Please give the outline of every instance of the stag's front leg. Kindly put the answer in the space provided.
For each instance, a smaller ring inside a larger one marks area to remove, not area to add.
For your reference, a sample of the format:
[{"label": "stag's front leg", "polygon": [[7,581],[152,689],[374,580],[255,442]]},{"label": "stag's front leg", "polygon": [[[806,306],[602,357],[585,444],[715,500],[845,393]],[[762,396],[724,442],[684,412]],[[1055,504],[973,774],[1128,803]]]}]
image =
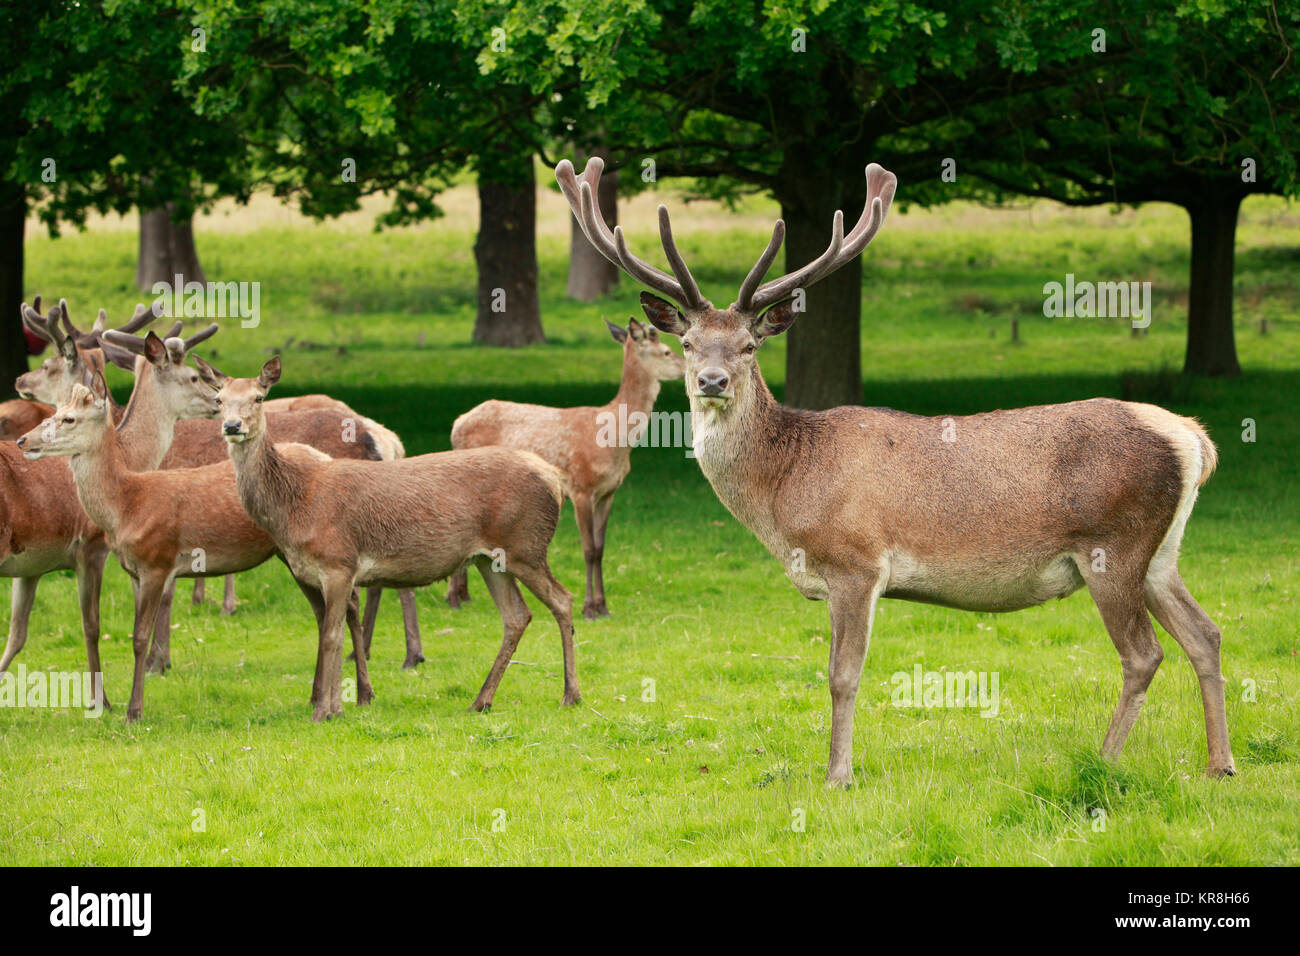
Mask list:
[{"label": "stag's front leg", "polygon": [[832,703],[832,720],[830,758],[826,781],[830,786],[847,787],[852,783],[852,741],[855,701],[868,648],[872,621],[883,575],[873,574],[829,579],[829,607],[832,629],[829,669],[829,680]]}]

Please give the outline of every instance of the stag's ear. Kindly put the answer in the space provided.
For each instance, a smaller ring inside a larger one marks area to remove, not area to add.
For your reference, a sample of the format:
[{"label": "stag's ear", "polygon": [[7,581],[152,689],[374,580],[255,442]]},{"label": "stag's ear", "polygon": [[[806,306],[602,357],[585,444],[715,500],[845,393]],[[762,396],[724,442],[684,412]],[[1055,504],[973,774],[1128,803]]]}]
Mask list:
[{"label": "stag's ear", "polygon": [[265,363],[258,377],[258,383],[264,390],[268,389],[274,385],[279,381],[281,374],[281,360],[278,354]]},{"label": "stag's ear", "polygon": [[627,330],[612,323],[605,319],[605,323],[607,326],[613,339],[620,344],[626,342],[628,335]]},{"label": "stag's ear", "polygon": [[220,390],[230,378],[215,367],[206,362],[199,355],[194,355],[196,369],[204,382],[216,390]]},{"label": "stag's ear", "polygon": [[794,307],[794,299],[787,299],[772,306],[751,324],[751,332],[760,342],[765,338],[783,333],[793,324],[798,314]]},{"label": "stag's ear", "polygon": [[678,336],[684,336],[689,329],[689,324],[685,317],[676,306],[648,292],[642,291],[640,295],[640,301],[644,312],[652,324],[661,331]]},{"label": "stag's ear", "polygon": [[79,358],[76,343],[70,336],[62,340],[59,347],[60,353],[67,362],[71,365],[76,365]]},{"label": "stag's ear", "polygon": [[155,366],[160,367],[166,364],[168,359],[167,350],[163,340],[150,330],[145,338],[144,349],[143,353],[149,363]]}]

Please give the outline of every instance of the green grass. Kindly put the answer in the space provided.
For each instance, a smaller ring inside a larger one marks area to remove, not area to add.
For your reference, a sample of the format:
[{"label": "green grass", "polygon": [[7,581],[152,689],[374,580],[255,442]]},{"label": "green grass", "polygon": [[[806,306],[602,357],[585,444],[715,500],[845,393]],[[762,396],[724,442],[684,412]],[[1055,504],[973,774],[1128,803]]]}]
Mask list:
[{"label": "green grass", "polygon": [[[826,606],[801,599],[753,536],[729,516],[681,450],[641,449],[614,509],[605,565],[612,619],[577,623],[581,705],[564,710],[557,629],[539,607],[488,716],[467,712],[499,643],[499,622],[477,575],[469,608],[451,613],[438,586],[419,593],[427,663],[404,673],[396,599],[387,597],[371,664],[378,700],[323,726],[308,722],[315,626],[305,602],[278,562],[240,576],[241,609],[231,619],[177,600],[172,672],[147,682],[145,721],[126,728],[131,600],[126,576],[112,562],[102,597],[108,690],[120,708],[99,721],[55,710],[0,710],[0,862],[11,864],[521,864],[1300,864],[1300,671],[1296,396],[1300,394],[1300,217],[1283,204],[1255,199],[1245,205],[1238,255],[1238,342],[1245,375],[1233,382],[1184,382],[1178,375],[1185,334],[1187,218],[1168,208],[1124,214],[989,213],[963,206],[924,217],[895,215],[865,260],[863,345],[865,401],[933,415],[1105,395],[1153,400],[1205,420],[1222,454],[1186,534],[1182,570],[1193,592],[1223,627],[1230,728],[1240,776],[1222,783],[1204,780],[1204,727],[1194,673],[1172,638],[1122,761],[1111,766],[1094,755],[1120,690],[1119,662],[1087,594],[1008,616],[883,602],[858,701],[853,790],[823,788],[829,726]],[[427,230],[375,236],[362,230],[269,228],[199,235],[210,278],[262,281],[262,325],[226,328],[201,354],[244,376],[290,336],[332,348],[288,350],[281,394],[327,390],[400,432],[412,453],[446,448],[453,417],[489,396],[559,404],[605,402],[615,391],[619,358],[599,319],[630,314],[633,286],[589,307],[564,300],[565,244],[553,233],[539,247],[548,345],[508,353],[467,346],[473,315],[472,232],[448,219]],[[80,320],[101,304],[120,317],[133,305],[134,235],[108,231],[29,241],[28,292],[67,296]],[[1088,279],[1151,278],[1158,306],[1150,335],[1133,339],[1122,321],[1043,319],[1041,286],[1071,271]],[[970,709],[907,710],[890,706],[890,676],[919,662],[928,670],[997,671],[1003,700],[995,720]],[[85,664],[70,573],[43,582],[23,663],[32,668],[79,671]],[[759,203],[736,229],[687,237],[686,251],[707,294],[725,301],[765,241]],[[551,551],[556,575],[580,598],[584,572],[569,508]],[[764,371],[780,391],[784,342],[765,347]],[[653,249],[650,221],[631,223],[633,248]],[[681,385],[667,385],[659,408],[685,409]],[[1257,441],[1241,441],[1244,418],[1255,419]],[[1022,344],[1009,343],[1010,318],[1020,320]]]}]

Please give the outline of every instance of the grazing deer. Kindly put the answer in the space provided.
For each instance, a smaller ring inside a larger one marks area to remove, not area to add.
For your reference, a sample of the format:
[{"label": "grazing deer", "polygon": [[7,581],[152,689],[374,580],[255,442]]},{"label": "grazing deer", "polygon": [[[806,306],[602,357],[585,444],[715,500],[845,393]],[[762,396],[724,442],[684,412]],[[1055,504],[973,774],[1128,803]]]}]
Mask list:
[{"label": "grazing deer", "polygon": [[[455,449],[500,445],[532,452],[558,468],[565,475],[567,495],[572,499],[585,559],[587,576],[584,616],[589,619],[608,616],[603,580],[602,564],[607,524],[615,494],[630,471],[630,446],[637,438],[629,434],[629,441],[602,442],[599,437],[609,430],[603,423],[648,421],[663,382],[683,377],[684,360],[660,341],[656,329],[631,318],[626,329],[607,322],[612,338],[623,346],[622,378],[617,395],[602,407],[558,408],[491,400],[456,418],[450,438]],[[466,571],[452,577],[447,598],[453,608],[469,598]]]},{"label": "grazing deer", "polygon": [[[574,651],[571,594],[553,577],[546,558],[563,502],[562,475],[533,454],[497,447],[368,462],[333,460],[298,444],[273,444],[279,437],[264,411],[263,399],[280,377],[280,357],[267,361],[256,379],[231,379],[200,363],[200,371],[220,392],[223,426],[244,509],[272,536],[316,614],[320,634],[315,683],[318,691],[313,719],[319,721],[341,713],[342,620],[347,599],[356,586],[419,587],[447,577],[472,560],[478,566],[502,616],[504,636],[500,651],[472,707],[478,711],[490,707],[499,682],[531,617],[517,584],[519,580],[550,609],[560,628],[564,662],[564,705],[579,700]],[[368,694],[368,683],[363,682],[364,648],[356,647],[358,684]]]},{"label": "grazing deer", "polygon": [[1226,723],[1219,629],[1190,595],[1177,571],[1178,548],[1198,491],[1217,466],[1216,448],[1199,423],[1154,406],[1103,399],[939,419],[853,405],[824,411],[801,411],[778,404],[760,374],[756,353],[766,339],[788,329],[797,315],[791,296],[857,257],[880,229],[895,193],[896,177],[874,163],[866,168],[866,209],[846,236],[841,212],[834,215],[830,245],[820,257],[792,274],[761,283],[784,238],[784,223],[777,221],[770,244],[746,277],[735,302],[720,310],[704,298],[674,243],[667,210],[659,206],[660,233],[672,276],[631,255],[620,228],[611,232],[592,202],[603,164],[593,157],[579,180],[568,160],[557,165],[557,178],[589,241],[635,279],[678,304],[643,291],[640,302],[653,325],[682,339],[697,461],[721,501],[781,561],[794,585],[806,598],[828,601],[832,628],[829,675],[832,721],[828,782],[850,783],[854,706],[878,598],[891,597],[969,610],[1011,612],[1088,587],[1121,660],[1124,687],[1102,746],[1104,756],[1118,757],[1163,655],[1148,609],[1185,649],[1201,685],[1211,777],[1235,773]]},{"label": "grazing deer", "polygon": [[[0,472],[0,573],[14,579],[9,636],[0,664],[3,673],[26,642],[31,610],[39,578],[50,571],[68,569],[75,571],[90,674],[100,676],[98,692],[102,695],[102,671],[99,658],[99,596],[103,570],[109,547],[104,533],[79,504],[72,474],[62,461],[30,461],[18,446],[0,445],[0,458],[5,466]],[[151,346],[154,362],[138,372],[129,408],[118,434],[124,460],[133,467],[156,468],[170,442],[170,430],[159,426],[156,419],[206,413],[211,396],[194,371],[173,360],[183,356],[188,341],[174,338],[163,341],[154,336]],[[215,325],[188,340],[191,345],[217,332]],[[52,418],[34,429],[35,434],[55,424]],[[110,706],[106,696],[101,697],[104,707]]]}]

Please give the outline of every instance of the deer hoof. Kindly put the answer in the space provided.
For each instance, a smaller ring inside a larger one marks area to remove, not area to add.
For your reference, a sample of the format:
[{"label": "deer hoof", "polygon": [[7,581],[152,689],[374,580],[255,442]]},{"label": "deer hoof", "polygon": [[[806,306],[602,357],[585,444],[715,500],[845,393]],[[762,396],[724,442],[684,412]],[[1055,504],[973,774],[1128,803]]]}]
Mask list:
[{"label": "deer hoof", "polygon": [[423,655],[417,655],[413,657],[409,657],[403,662],[402,669],[407,670],[415,669],[418,664],[422,663],[426,660]]},{"label": "deer hoof", "polygon": [[142,708],[128,708],[128,710],[125,721],[127,725],[133,724],[139,721],[142,716]]},{"label": "deer hoof", "polygon": [[471,705],[471,711],[478,713],[486,712],[491,710],[491,701],[483,701],[476,699]]},{"label": "deer hoof", "polygon": [[569,707],[574,705],[581,701],[581,695],[579,691],[575,689],[574,691],[566,692],[562,700],[562,706]]},{"label": "deer hoof", "polygon": [[1225,767],[1211,767],[1207,769],[1206,776],[1211,779],[1221,779],[1236,776],[1237,772],[1234,766],[1230,764]]},{"label": "deer hoof", "polygon": [[610,613],[608,609],[603,603],[599,605],[586,605],[583,610],[584,616],[587,620],[594,620],[605,617],[609,617]]}]

